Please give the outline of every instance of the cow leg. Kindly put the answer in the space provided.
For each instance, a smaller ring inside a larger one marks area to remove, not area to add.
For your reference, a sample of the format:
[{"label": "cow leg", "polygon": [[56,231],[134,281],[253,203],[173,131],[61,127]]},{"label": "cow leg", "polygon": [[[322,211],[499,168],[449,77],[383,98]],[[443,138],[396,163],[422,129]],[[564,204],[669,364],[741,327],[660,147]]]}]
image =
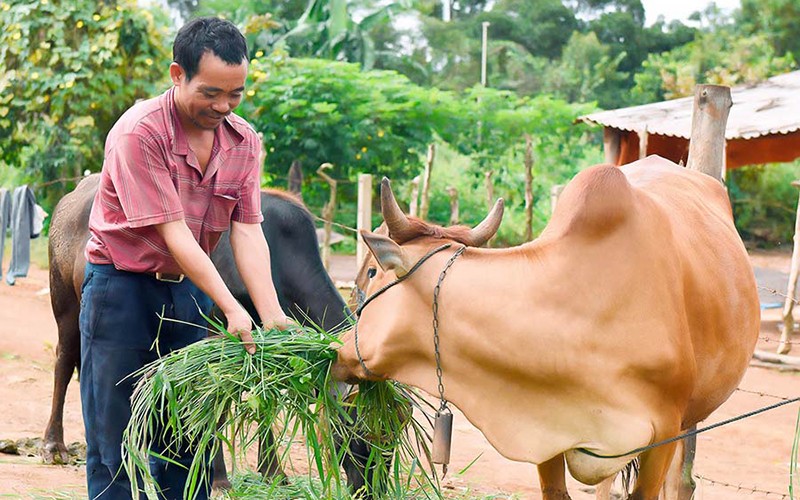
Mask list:
[{"label": "cow leg", "polygon": [[68,463],[69,458],[63,435],[63,413],[67,389],[75,369],[79,367],[80,357],[80,336],[78,324],[78,317],[79,311],[76,300],[75,306],[56,313],[59,334],[58,335],[59,341],[56,350],[56,361],[54,369],[54,387],[50,417],[45,432],[42,453],[44,462],[49,464],[58,463]]},{"label": "cow leg", "polygon": [[566,487],[566,479],[565,460],[563,454],[559,454],[551,459],[538,465],[537,468],[543,500],[571,500]]},{"label": "cow leg", "polygon": [[611,500],[611,493],[614,482],[617,476],[616,474],[604,480],[596,486],[596,491],[595,495],[596,500]]},{"label": "cow leg", "polygon": [[282,468],[277,455],[277,449],[273,432],[270,426],[264,425],[266,432],[260,429],[258,457],[258,470],[265,478],[272,479],[279,479],[280,484],[284,484],[287,482],[286,475]]},{"label": "cow leg", "polygon": [[231,489],[232,486],[228,478],[224,456],[224,452],[222,447],[220,447],[212,460],[212,475],[213,479],[212,484],[212,489],[218,491]]},{"label": "cow leg", "polygon": [[660,492],[662,488],[676,448],[675,442],[649,450],[641,455],[641,459],[638,479],[634,490],[629,498],[632,500],[658,500]]},{"label": "cow leg", "polygon": [[[692,436],[683,440],[679,441],[676,447],[676,451],[671,463],[664,486],[663,495],[664,500],[691,500],[694,494],[695,484],[692,474],[693,465],[696,448],[696,436]],[[696,429],[696,426],[689,429],[691,430]]]},{"label": "cow leg", "polygon": [[[349,436],[349,441],[345,444],[340,436],[336,436],[337,453],[341,454],[341,464],[345,472],[349,491],[358,498],[368,500],[385,496],[387,492],[388,471],[391,464],[391,453],[382,453],[381,460],[374,457],[370,460],[372,453],[381,453],[378,448],[372,445],[360,435]],[[355,409],[350,409],[350,420],[354,422],[357,418]],[[348,446],[348,451],[341,450],[342,446]]]}]

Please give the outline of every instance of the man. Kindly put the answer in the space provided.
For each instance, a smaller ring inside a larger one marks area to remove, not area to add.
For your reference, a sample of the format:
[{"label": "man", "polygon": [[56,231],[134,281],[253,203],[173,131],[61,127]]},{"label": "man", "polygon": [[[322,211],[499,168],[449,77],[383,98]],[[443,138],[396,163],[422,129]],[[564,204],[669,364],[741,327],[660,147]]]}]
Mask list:
[{"label": "man", "polygon": [[[242,100],[247,72],[247,49],[244,37],[232,23],[216,18],[197,18],[179,30],[173,46],[173,62],[169,69],[173,87],[160,96],[134,105],[116,123],[107,137],[101,181],[90,216],[90,238],[86,249],[87,265],[80,316],[81,342],[81,394],[87,442],[87,484],[90,498],[115,499],[132,497],[128,479],[121,465],[121,435],[129,420],[132,383],[126,376],[159,356],[204,338],[207,331],[187,324],[202,325],[214,301],[226,317],[229,332],[239,335],[249,353],[254,353],[250,317],[230,293],[209,257],[222,232],[229,230],[235,261],[265,328],[285,328],[287,319],[280,307],[272,281],[269,250],[260,226],[260,140],[247,122],[231,113]],[[151,461],[151,470],[165,498],[181,498],[188,473],[185,468],[160,460]],[[181,464],[189,465],[193,456],[188,451],[174,459]],[[182,322],[160,321],[159,314]],[[198,499],[208,495],[205,484]]]}]

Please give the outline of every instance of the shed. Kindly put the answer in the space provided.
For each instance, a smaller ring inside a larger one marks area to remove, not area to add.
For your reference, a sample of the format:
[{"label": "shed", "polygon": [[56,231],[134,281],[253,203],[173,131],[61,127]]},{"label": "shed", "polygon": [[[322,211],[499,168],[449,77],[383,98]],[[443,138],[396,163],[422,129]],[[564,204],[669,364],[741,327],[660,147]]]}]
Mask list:
[{"label": "shed", "polygon": [[[733,102],[726,128],[726,170],[745,165],[792,161],[800,156],[800,70],[770,78],[757,84],[732,87],[731,92]],[[637,106],[599,112],[579,117],[579,121],[604,126],[604,148],[606,162],[617,165],[623,165],[650,154],[657,154],[678,163],[686,164],[692,127],[693,96]]]}]

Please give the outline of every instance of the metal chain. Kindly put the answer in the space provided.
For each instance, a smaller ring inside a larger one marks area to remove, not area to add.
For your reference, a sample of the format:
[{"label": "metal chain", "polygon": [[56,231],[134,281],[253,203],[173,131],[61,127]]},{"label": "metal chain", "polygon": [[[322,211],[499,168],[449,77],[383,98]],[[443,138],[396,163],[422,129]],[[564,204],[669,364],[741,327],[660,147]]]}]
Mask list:
[{"label": "metal chain", "polygon": [[438,381],[438,387],[440,399],[440,404],[439,413],[447,409],[447,401],[444,396],[443,373],[441,362],[439,326],[439,319],[438,314],[439,308],[438,299],[442,284],[446,276],[448,270],[459,256],[465,251],[466,247],[462,245],[450,258],[441,272],[436,286],[434,289],[432,311],[433,309],[433,331],[434,349],[436,368],[436,373]]}]

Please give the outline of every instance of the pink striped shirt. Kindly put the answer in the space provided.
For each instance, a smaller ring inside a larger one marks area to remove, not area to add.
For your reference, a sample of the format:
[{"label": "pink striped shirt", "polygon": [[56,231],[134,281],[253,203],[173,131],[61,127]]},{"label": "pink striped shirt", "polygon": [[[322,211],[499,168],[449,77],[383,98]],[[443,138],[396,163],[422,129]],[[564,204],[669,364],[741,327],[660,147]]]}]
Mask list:
[{"label": "pink striped shirt", "polygon": [[89,222],[90,238],[85,249],[88,261],[97,264],[113,264],[117,269],[135,272],[158,272],[178,274],[182,272],[154,225],[183,219],[204,251],[210,254],[232,221],[255,224],[263,220],[260,205],[260,165],[258,161],[261,145],[258,136],[245,120],[233,114],[229,115],[215,131],[214,143],[205,174],[201,173],[197,158],[191,150],[177,114],[172,88],[160,96],[138,103],[124,113],[108,134],[105,147],[105,157],[99,188],[94,200]]}]

